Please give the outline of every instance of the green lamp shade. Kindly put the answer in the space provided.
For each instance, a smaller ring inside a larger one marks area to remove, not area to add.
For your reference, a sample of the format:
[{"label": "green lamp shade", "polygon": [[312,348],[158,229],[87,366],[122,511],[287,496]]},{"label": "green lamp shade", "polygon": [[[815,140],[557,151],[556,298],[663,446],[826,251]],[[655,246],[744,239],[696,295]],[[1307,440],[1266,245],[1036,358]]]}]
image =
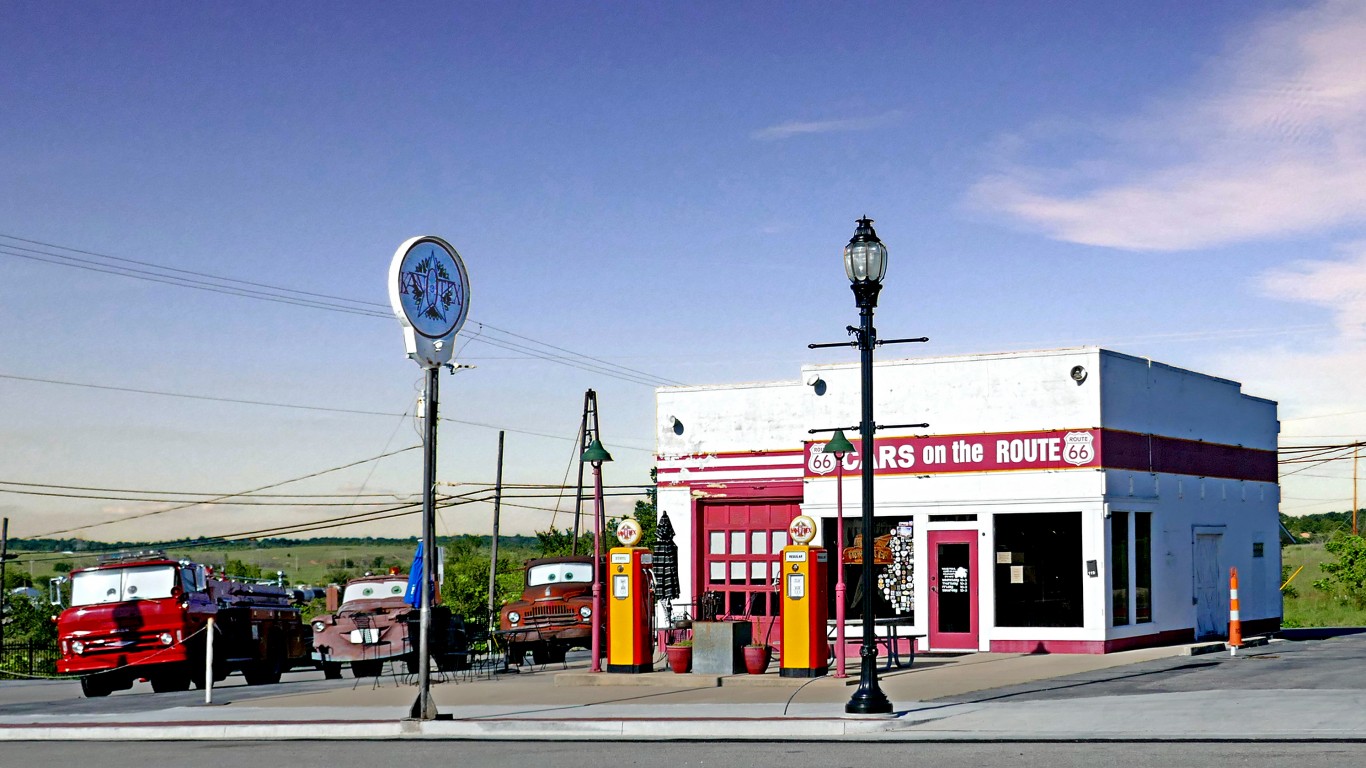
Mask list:
[{"label": "green lamp shade", "polygon": [[593,463],[609,462],[613,460],[610,454],[603,446],[599,440],[594,438],[580,459],[584,462]]},{"label": "green lamp shade", "polygon": [[848,454],[854,452],[855,448],[847,439],[842,430],[836,430],[833,436],[823,449],[821,453],[830,453],[840,455]]}]

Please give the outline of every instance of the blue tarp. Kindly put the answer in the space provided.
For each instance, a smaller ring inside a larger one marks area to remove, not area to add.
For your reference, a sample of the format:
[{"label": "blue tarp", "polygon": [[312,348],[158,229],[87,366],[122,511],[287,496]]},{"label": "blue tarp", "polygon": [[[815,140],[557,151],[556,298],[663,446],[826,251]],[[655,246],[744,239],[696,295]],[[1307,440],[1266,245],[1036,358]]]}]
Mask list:
[{"label": "blue tarp", "polygon": [[404,601],[415,608],[421,608],[421,594],[419,590],[422,580],[423,562],[424,558],[423,543],[419,542],[416,549],[409,575]]}]

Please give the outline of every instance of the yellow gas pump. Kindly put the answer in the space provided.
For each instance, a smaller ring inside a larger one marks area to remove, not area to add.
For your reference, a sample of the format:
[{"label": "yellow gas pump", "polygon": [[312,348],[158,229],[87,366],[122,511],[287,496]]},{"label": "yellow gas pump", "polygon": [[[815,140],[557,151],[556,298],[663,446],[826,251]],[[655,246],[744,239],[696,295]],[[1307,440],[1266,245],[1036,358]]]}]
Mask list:
[{"label": "yellow gas pump", "polygon": [[617,525],[616,536],[623,545],[609,550],[608,579],[608,647],[606,671],[610,673],[640,673],[653,671],[653,635],[651,629],[653,610],[653,596],[649,577],[652,566],[652,555],[649,549],[634,546],[641,539],[642,529],[635,519],[625,518]]},{"label": "yellow gas pump", "polygon": [[819,677],[828,673],[828,643],[826,631],[826,570],[829,556],[823,548],[808,546],[816,533],[815,520],[803,514],[794,519],[789,527],[789,539],[797,543],[784,547],[782,554],[781,591],[782,638],[780,670],[781,677]]}]

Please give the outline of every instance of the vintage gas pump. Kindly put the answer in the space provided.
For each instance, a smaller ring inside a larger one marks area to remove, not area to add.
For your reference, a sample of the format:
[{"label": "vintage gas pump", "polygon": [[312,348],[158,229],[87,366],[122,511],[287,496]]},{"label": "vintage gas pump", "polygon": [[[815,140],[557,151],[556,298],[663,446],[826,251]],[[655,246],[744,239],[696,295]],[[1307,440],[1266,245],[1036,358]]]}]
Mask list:
[{"label": "vintage gas pump", "polygon": [[610,673],[641,673],[653,671],[653,598],[651,582],[652,556],[650,549],[634,546],[639,542],[643,532],[639,522],[628,517],[617,524],[616,535],[623,546],[609,550],[608,579],[608,646],[606,671]]},{"label": "vintage gas pump", "polygon": [[819,677],[828,673],[828,643],[826,631],[826,573],[828,554],[823,548],[808,546],[816,534],[815,520],[802,514],[789,524],[789,538],[794,544],[784,547],[781,564],[782,622],[782,638],[780,672],[781,677]]}]

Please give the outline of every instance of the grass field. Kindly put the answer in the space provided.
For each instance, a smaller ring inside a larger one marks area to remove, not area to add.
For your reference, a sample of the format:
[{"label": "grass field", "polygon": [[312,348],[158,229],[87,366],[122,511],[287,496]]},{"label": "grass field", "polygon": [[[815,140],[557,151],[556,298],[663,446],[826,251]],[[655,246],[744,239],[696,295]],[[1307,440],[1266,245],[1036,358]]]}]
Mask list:
[{"label": "grass field", "polygon": [[[190,559],[220,568],[232,559],[261,568],[263,577],[272,578],[279,572],[283,572],[287,582],[293,585],[323,586],[333,581],[343,581],[342,572],[350,576],[359,576],[367,571],[380,573],[395,565],[404,573],[409,571],[416,544],[377,543],[364,545],[330,544],[304,544],[286,547],[264,547],[252,549],[225,549],[199,548],[180,551],[168,547],[166,553],[169,557]],[[57,574],[50,569],[61,560],[46,552],[38,555],[33,567],[27,566],[27,553],[18,549],[19,559],[8,564],[11,573],[32,574],[35,586],[45,591],[49,579]],[[535,552],[528,547],[504,543],[500,548],[499,555],[516,563],[534,556]],[[96,560],[95,556],[76,555],[65,559],[77,567],[92,565]],[[480,551],[486,557],[490,549],[485,545]]]},{"label": "grass field", "polygon": [[1314,581],[1323,577],[1322,563],[1334,560],[1321,543],[1293,544],[1283,549],[1283,564],[1288,567],[1287,577],[1303,566],[1285,591],[1283,606],[1285,627],[1296,627],[1366,626],[1366,611],[1350,604],[1343,604],[1312,586]]}]

